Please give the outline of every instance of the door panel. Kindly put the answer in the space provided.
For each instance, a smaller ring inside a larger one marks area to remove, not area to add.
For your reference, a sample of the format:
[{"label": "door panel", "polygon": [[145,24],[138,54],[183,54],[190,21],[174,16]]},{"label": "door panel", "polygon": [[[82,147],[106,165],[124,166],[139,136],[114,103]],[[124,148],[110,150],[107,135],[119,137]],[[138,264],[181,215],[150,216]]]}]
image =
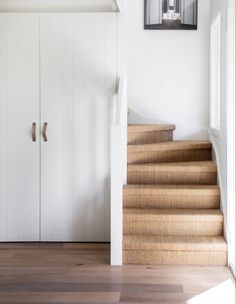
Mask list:
[{"label": "door panel", "polygon": [[39,138],[39,132],[37,134],[37,142],[32,142],[31,126],[34,121],[39,131],[39,20],[38,14],[0,13],[0,144],[0,241],[39,241],[39,235],[39,153],[40,149]]},{"label": "door panel", "polygon": [[40,15],[41,33],[40,41],[41,55],[41,123],[48,122],[48,142],[42,142],[41,160],[42,164],[42,175],[41,216],[42,220],[41,231],[43,241],[109,241],[110,188],[109,167],[110,162],[109,147],[111,112],[116,86],[116,14],[96,14],[86,13],[58,14],[44,14]]}]

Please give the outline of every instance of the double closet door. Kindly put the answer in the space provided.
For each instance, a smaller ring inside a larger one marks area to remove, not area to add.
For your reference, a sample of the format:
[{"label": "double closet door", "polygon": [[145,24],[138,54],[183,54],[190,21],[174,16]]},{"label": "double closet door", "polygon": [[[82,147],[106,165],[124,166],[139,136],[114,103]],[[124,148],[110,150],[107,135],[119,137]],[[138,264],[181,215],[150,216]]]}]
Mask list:
[{"label": "double closet door", "polygon": [[116,87],[116,14],[92,13],[0,13],[0,241],[109,241],[109,203],[109,143],[112,106]]}]

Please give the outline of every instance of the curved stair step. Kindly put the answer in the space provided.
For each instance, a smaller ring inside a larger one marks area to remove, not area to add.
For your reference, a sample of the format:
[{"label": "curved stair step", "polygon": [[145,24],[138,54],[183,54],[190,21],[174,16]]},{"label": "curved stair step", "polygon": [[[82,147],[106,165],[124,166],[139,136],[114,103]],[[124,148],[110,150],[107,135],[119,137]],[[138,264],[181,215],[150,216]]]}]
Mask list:
[{"label": "curved stair step", "polygon": [[176,128],[177,127],[173,124],[131,124],[129,125],[128,126],[128,130],[130,133],[143,132],[152,132],[157,131],[155,132],[166,131],[174,131]]},{"label": "curved stair step", "polygon": [[173,139],[173,132],[175,129],[175,125],[161,124],[157,124],[159,125],[129,125],[128,128],[128,144],[144,144],[155,143],[172,141]]},{"label": "curved stair step", "polygon": [[191,162],[184,162],[151,164],[129,164],[127,169],[128,173],[128,184],[202,184],[213,185],[217,183],[217,169],[216,164],[212,161],[193,161]]},{"label": "curved stair step", "polygon": [[171,142],[165,142],[152,144],[134,145],[128,145],[128,164],[149,163],[177,162],[194,161],[200,161],[211,160],[211,156],[212,146],[209,141],[175,141]]},{"label": "curved stair step", "polygon": [[123,203],[125,208],[175,208],[196,209],[201,208],[212,209],[216,209],[220,207],[220,191],[218,185],[161,185],[130,185],[124,186],[123,193]]}]

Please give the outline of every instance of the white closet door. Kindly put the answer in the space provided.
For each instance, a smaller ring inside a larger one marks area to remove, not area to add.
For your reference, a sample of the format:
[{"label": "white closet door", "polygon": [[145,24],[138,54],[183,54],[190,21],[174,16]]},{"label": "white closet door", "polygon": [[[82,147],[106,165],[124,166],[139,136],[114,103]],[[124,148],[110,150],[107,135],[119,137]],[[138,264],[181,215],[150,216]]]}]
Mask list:
[{"label": "white closet door", "polygon": [[48,123],[47,133],[48,141],[42,143],[42,210],[42,241],[109,241],[109,222],[110,188],[109,165],[110,161],[109,148],[111,113],[116,87],[116,14],[92,13],[56,13],[40,15],[41,33],[40,43],[41,47],[41,124]]},{"label": "white closet door", "polygon": [[38,130],[39,124],[39,18],[38,14],[30,14],[0,13],[0,241],[39,241],[39,235],[39,147],[39,133],[36,134],[37,138],[36,142],[32,142],[32,123],[35,122]]}]

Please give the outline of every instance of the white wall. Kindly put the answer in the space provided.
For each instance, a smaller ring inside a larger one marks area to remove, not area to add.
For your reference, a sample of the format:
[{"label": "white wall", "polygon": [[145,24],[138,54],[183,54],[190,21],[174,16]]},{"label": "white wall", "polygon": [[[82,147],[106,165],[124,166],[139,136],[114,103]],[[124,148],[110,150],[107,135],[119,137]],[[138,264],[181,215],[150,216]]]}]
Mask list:
[{"label": "white wall", "polygon": [[219,180],[221,188],[221,206],[224,213],[225,223],[227,228],[227,0],[211,0],[210,11],[210,18],[211,22],[213,21],[219,12],[221,12],[221,89],[220,87],[221,93],[220,100],[221,98],[220,117],[220,132],[217,137],[217,134],[212,134],[212,139],[218,160]]},{"label": "white wall", "polygon": [[209,5],[209,0],[199,0],[198,25],[198,30],[144,30],[144,0],[127,0],[128,6],[127,26],[128,42],[128,102],[131,107],[142,115],[158,119],[160,121],[174,123],[178,126],[175,134],[175,138],[188,139],[201,139],[208,138],[209,116]]}]

